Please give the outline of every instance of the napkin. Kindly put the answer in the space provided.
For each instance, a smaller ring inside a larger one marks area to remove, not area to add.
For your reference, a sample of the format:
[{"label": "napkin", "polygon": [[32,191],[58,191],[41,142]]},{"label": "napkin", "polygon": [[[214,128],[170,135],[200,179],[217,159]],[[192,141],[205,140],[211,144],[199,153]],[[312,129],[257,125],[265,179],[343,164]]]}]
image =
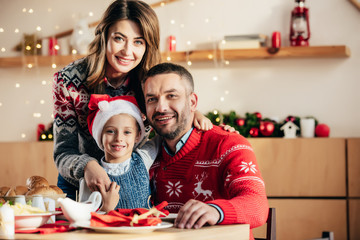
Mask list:
[{"label": "napkin", "polygon": [[132,226],[154,226],[159,224],[163,221],[157,216],[162,215],[166,216],[166,211],[168,215],[168,211],[162,209],[169,204],[165,201],[160,204],[156,206],[149,210],[144,208],[128,209],[118,209],[110,211],[108,214],[99,214],[95,212],[91,212],[91,218],[90,225],[93,227],[109,227]]},{"label": "napkin", "polygon": [[31,233],[48,234],[55,233],[66,232],[74,229],[76,228],[70,228],[69,225],[63,225],[64,223],[68,223],[65,221],[57,221],[56,223],[50,224],[45,224],[40,227],[33,229],[29,229],[23,230],[19,229],[15,229],[15,233]]}]

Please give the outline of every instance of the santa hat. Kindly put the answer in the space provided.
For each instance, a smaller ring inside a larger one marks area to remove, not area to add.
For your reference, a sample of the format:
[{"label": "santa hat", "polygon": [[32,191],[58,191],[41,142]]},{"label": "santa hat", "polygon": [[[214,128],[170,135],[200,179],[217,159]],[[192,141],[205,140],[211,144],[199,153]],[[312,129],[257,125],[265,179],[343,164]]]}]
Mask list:
[{"label": "santa hat", "polygon": [[143,138],[145,133],[145,129],[143,121],[141,116],[141,112],[134,96],[122,96],[112,97],[112,98],[108,95],[92,94],[88,105],[89,109],[89,113],[87,119],[89,131],[91,133],[100,149],[104,150],[103,149],[102,140],[102,131],[106,123],[112,116],[117,115],[123,113],[128,114],[134,117],[138,123],[140,127],[140,142]]}]

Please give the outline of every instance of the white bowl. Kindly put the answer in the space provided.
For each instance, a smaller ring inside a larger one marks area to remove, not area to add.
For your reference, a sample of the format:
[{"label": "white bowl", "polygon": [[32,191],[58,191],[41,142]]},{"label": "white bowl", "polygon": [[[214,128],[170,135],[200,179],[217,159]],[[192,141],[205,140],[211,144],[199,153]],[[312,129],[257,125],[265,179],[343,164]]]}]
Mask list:
[{"label": "white bowl", "polygon": [[46,213],[31,214],[23,215],[15,215],[15,229],[34,229],[39,227],[45,224],[53,214],[54,215],[61,213],[62,212],[48,212]]}]

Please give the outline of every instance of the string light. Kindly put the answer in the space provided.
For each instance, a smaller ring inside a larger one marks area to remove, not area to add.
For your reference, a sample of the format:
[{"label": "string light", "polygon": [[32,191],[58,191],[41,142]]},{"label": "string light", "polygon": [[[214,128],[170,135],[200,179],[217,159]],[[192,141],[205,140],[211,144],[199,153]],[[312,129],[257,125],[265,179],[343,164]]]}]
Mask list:
[{"label": "string light", "polygon": [[93,12],[89,12],[89,16],[92,17],[94,15]]},{"label": "string light", "polygon": [[170,22],[171,24],[175,24],[175,20],[171,20]]},{"label": "string light", "polygon": [[54,63],[52,65],[53,70],[54,69],[58,66]]},{"label": "string light", "polygon": [[52,8],[48,8],[48,12],[52,12]]},{"label": "string light", "polygon": [[31,49],[31,46],[28,45],[24,48],[28,51],[32,50]]},{"label": "string light", "polygon": [[220,101],[223,101],[221,102],[225,101],[225,98],[224,97],[220,97]]},{"label": "string light", "polygon": [[40,49],[42,47],[41,44],[38,43],[36,46],[36,48]]},{"label": "string light", "polygon": [[194,2],[189,2],[191,3],[188,5],[193,6],[196,4]]},{"label": "string light", "polygon": [[21,136],[21,138],[24,138],[22,139],[26,138],[26,134],[24,133],[22,133]]},{"label": "string light", "polygon": [[28,9],[30,10],[27,12],[32,13],[34,12],[33,9]]},{"label": "string light", "polygon": [[208,59],[211,59],[209,60],[213,59],[213,55],[211,54],[209,54],[208,57]]},{"label": "string light", "polygon": [[46,85],[47,82],[44,80],[40,83],[43,85]]},{"label": "string light", "polygon": [[33,66],[30,62],[27,66],[30,70]]},{"label": "string light", "polygon": [[40,118],[41,117],[41,113],[33,113],[33,117],[36,118]]},{"label": "string light", "polygon": [[59,51],[60,47],[59,45],[55,45],[54,47],[57,51],[58,49]]},{"label": "string light", "polygon": [[16,83],[15,86],[16,88],[20,88],[20,84],[18,83]]},{"label": "string light", "polygon": [[3,104],[0,102],[0,106],[1,108]]},{"label": "string light", "polygon": [[163,7],[165,6],[165,2],[161,2],[160,6]]},{"label": "string light", "polygon": [[171,57],[169,56],[167,57],[167,61],[171,62],[169,61],[171,61]]},{"label": "string light", "polygon": [[41,31],[41,27],[39,26],[37,26],[36,29],[37,31]]},{"label": "string light", "polygon": [[40,104],[45,104],[45,101],[44,100],[40,100]]},{"label": "string light", "polygon": [[4,48],[5,47],[1,48],[1,52],[5,52],[7,50]]},{"label": "string light", "polygon": [[192,62],[191,61],[187,61],[187,65],[190,66],[192,65]]},{"label": "string light", "polygon": [[214,76],[213,79],[213,81],[217,81],[218,80],[218,76]]},{"label": "string light", "polygon": [[227,91],[226,89],[225,94],[228,95],[229,93],[228,89]]},{"label": "string light", "polygon": [[23,7],[22,12],[26,13],[24,12],[27,12],[27,10],[28,9],[24,8]]},{"label": "string light", "polygon": [[14,31],[15,33],[19,33],[19,29],[17,27]]},{"label": "string light", "polygon": [[75,54],[73,55],[77,54],[77,50],[75,49],[73,49],[72,52],[72,54]]},{"label": "string light", "polygon": [[230,63],[227,59],[225,62],[226,65],[229,65]]},{"label": "string light", "polygon": [[212,112],[216,115],[219,113],[217,112],[219,111],[215,110]]},{"label": "string light", "polygon": [[0,28],[0,31],[1,33],[5,31],[4,30],[3,28]]}]

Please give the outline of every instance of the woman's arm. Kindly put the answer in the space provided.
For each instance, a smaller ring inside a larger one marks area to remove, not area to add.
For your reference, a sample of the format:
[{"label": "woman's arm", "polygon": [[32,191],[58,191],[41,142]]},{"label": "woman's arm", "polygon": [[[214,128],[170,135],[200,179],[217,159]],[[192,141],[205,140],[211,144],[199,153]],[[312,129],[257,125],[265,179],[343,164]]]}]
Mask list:
[{"label": "woman's arm", "polygon": [[[108,184],[107,187],[110,185],[110,181],[107,176],[103,168],[99,165],[97,160],[94,156],[99,155],[100,152],[91,136],[87,136],[80,126],[78,119],[79,112],[75,112],[77,108],[83,109],[83,106],[75,106],[76,102],[81,100],[75,99],[82,97],[80,92],[73,86],[67,76],[63,76],[63,73],[59,72],[54,75],[53,91],[54,111],[54,161],[59,172],[62,177],[73,185],[78,186],[78,182],[80,178],[84,177],[84,170],[89,162],[92,162],[93,168],[96,163],[99,166],[94,170],[85,176],[86,180],[91,179],[98,179],[106,176],[107,179],[100,181]],[[101,174],[101,170],[104,172],[101,176],[93,176],[94,171]],[[92,191],[94,188],[92,182],[86,182]]]},{"label": "woman's arm", "polygon": [[195,127],[200,130],[208,131],[208,130],[212,129],[213,125],[209,119],[203,115],[200,111],[196,110],[195,112],[194,119],[194,123],[193,121],[194,127]]}]

